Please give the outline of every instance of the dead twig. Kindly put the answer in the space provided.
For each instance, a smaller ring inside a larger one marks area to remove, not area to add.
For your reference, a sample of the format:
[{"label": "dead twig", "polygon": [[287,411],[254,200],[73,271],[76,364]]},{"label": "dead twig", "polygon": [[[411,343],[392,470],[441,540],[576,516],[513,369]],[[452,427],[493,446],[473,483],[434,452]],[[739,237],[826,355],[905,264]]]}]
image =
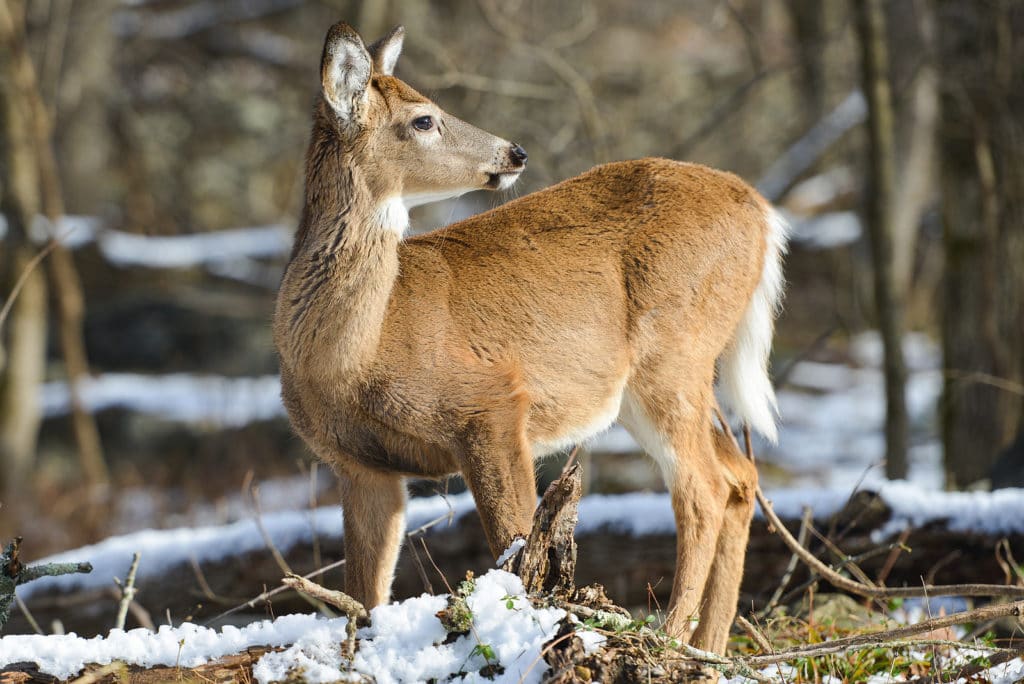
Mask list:
[{"label": "dead twig", "polygon": [[72,681],[68,684],[95,684],[106,681],[109,677],[113,677],[116,682],[124,682],[128,681],[128,669],[126,664],[120,661],[116,661],[90,671]]},{"label": "dead twig", "polygon": [[765,635],[756,626],[741,615],[737,615],[736,622],[751,638],[764,653],[774,653],[775,649]]},{"label": "dead twig", "polygon": [[282,579],[282,583],[297,591],[304,593],[323,602],[338,608],[348,615],[361,619],[367,618],[369,614],[362,603],[341,591],[328,589],[301,576],[290,573]]},{"label": "dead twig", "polygon": [[44,633],[31,612],[20,596],[15,595],[15,602],[23,616],[36,634],[43,635]]},{"label": "dead twig", "polygon": [[[769,655],[748,657],[746,661],[750,666],[759,667],[798,658],[809,658],[841,652],[864,647],[872,648],[876,647],[891,648],[920,645],[926,643],[920,640],[900,641],[912,636],[957,625],[1002,617],[1020,617],[1024,611],[1024,600],[1011,603],[992,605],[922,621],[916,624],[882,631],[856,635],[819,644],[810,644],[774,653]],[[960,642],[942,642],[948,645],[965,646]],[[1002,651],[1002,649],[990,649],[994,651]]]},{"label": "dead twig", "polygon": [[[272,597],[286,591],[291,589],[283,585],[270,590],[265,590],[258,595],[223,612],[206,620],[203,625],[207,626],[217,621],[230,616],[241,610],[253,608],[262,602],[265,602]],[[301,576],[307,579],[315,577],[342,566],[346,563],[346,559],[341,559],[322,568],[317,569]]]},{"label": "dead twig", "polygon": [[[780,582],[764,609],[758,613],[762,616],[770,616],[778,605],[783,593],[791,580],[798,564],[799,556],[793,552]],[[804,507],[803,514],[797,542],[801,547],[805,547],[809,530],[813,519],[813,510],[809,507]]]},{"label": "dead twig", "polygon": [[355,642],[358,625],[369,620],[369,614],[363,604],[350,596],[340,591],[328,589],[297,575],[290,573],[281,580],[283,584],[293,589],[298,593],[323,604],[328,604],[337,608],[345,614],[347,618],[346,628],[348,653],[355,654]]},{"label": "dead twig", "polygon": [[768,522],[782,538],[786,545],[795,553],[816,573],[837,588],[866,598],[883,599],[949,595],[996,597],[1017,597],[1024,596],[1024,587],[983,584],[965,584],[913,587],[879,587],[871,586],[843,576],[821,561],[797,541],[778,517],[759,486],[754,493]]},{"label": "dead twig", "polygon": [[114,583],[119,587],[121,596],[118,610],[115,621],[114,628],[123,630],[125,626],[129,606],[134,599],[137,592],[135,584],[137,571],[141,553],[135,552],[126,578],[123,584],[118,578],[114,577]]},{"label": "dead twig", "polygon": [[3,326],[18,295],[28,279],[32,272],[44,258],[58,246],[57,240],[51,239],[44,246],[26,265],[19,276],[0,311],[0,330],[2,330]]},{"label": "dead twig", "polygon": [[[282,573],[286,576],[294,574],[283,555],[275,545],[264,525],[262,518],[262,513],[259,496],[259,485],[251,485],[250,493],[255,513],[255,521],[264,542]],[[299,593],[301,597],[320,612],[329,617],[335,617],[334,613],[322,602],[306,594]]]}]

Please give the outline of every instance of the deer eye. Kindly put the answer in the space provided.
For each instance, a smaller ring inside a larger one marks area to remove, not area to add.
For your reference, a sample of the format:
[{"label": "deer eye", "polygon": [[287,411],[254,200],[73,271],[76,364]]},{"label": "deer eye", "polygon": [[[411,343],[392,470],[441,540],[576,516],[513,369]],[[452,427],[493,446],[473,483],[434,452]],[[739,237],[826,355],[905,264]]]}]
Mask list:
[{"label": "deer eye", "polygon": [[420,131],[429,131],[434,128],[434,119],[430,116],[422,116],[413,120],[412,125],[414,128]]}]

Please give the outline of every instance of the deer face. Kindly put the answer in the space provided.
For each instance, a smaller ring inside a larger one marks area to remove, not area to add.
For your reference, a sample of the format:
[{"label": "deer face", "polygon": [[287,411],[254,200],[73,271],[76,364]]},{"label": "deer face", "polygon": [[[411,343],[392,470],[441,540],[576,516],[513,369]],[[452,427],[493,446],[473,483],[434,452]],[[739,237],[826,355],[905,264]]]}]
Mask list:
[{"label": "deer face", "polygon": [[324,99],[342,137],[354,154],[360,155],[370,189],[382,203],[400,199],[406,208],[480,189],[505,189],[511,186],[525,168],[527,154],[520,146],[488,133],[449,114],[392,74],[402,46],[404,31],[400,26],[367,49],[358,35],[346,24],[340,23],[331,28],[325,45],[321,69]]}]

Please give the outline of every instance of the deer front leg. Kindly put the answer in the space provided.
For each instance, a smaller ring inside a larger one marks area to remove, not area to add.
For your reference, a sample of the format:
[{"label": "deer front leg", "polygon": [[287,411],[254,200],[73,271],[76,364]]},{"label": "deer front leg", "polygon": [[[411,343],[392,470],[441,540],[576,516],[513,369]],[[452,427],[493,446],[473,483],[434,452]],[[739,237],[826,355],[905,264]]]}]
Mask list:
[{"label": "deer front leg", "polygon": [[345,592],[369,609],[388,602],[395,568],[404,531],[405,486],[402,476],[351,467],[340,473],[342,502],[344,517],[345,575]]},{"label": "deer front leg", "polygon": [[536,506],[536,487],[531,454],[523,439],[518,421],[505,421],[494,417],[485,425],[475,426],[461,449],[461,471],[474,497],[488,544],[496,560],[517,536],[527,537],[531,529],[533,513]]}]

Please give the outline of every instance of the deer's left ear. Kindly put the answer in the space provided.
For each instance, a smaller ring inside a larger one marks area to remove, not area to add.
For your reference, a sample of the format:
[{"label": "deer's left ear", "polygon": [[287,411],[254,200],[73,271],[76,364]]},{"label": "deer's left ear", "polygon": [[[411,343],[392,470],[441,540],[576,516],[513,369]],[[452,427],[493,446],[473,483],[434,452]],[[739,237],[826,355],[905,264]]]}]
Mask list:
[{"label": "deer's left ear", "polygon": [[394,28],[386,35],[367,48],[373,60],[374,72],[384,75],[393,75],[394,70],[397,60],[401,53],[405,32],[404,27],[400,25]]}]

